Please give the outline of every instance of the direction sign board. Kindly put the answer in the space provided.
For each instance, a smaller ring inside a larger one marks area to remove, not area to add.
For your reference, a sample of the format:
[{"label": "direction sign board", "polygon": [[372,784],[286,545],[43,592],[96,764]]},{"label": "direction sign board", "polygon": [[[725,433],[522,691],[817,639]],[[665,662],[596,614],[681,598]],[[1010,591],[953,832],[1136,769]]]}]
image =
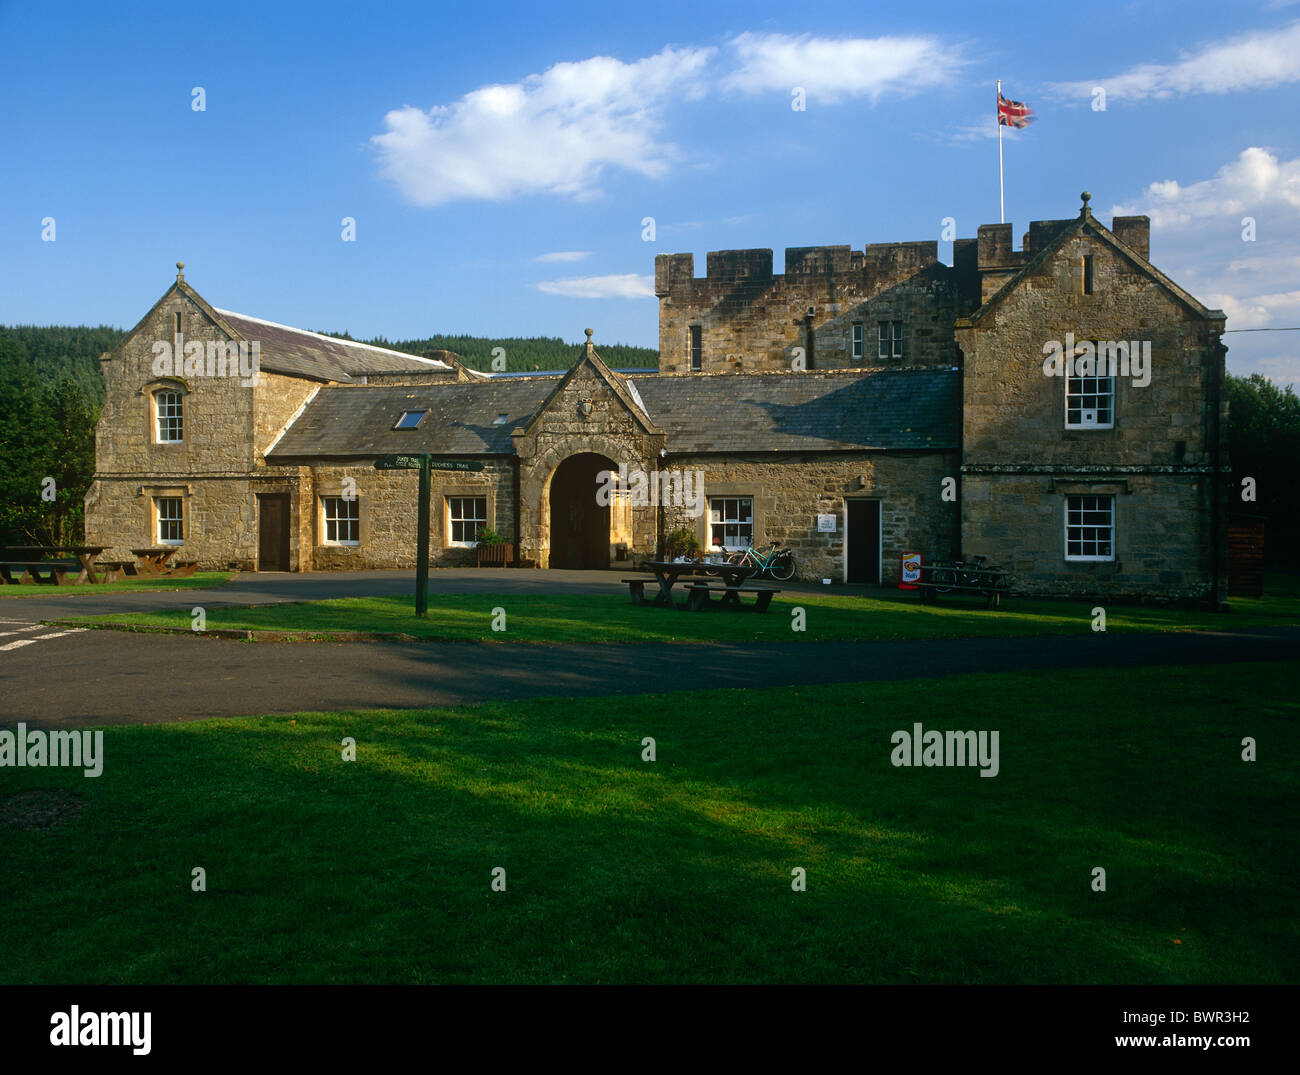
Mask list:
[{"label": "direction sign board", "polygon": [[424,454],[410,455],[389,454],[375,461],[374,468],[378,470],[417,469],[424,465],[432,470],[449,471],[480,471],[484,469],[484,463],[470,460],[452,460],[436,459]]}]

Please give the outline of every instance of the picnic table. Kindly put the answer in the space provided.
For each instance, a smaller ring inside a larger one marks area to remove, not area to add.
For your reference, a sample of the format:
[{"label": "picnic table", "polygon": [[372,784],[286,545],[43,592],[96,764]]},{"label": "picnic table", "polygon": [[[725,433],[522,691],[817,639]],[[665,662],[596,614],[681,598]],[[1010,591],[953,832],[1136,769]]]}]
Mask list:
[{"label": "picnic table", "polygon": [[172,546],[159,546],[155,547],[137,548],[131,550],[138,560],[137,571],[142,575],[160,575],[168,572],[168,561],[178,552],[178,547]]},{"label": "picnic table", "polygon": [[7,584],[20,582],[25,575],[30,575],[35,581],[58,585],[69,584],[66,576],[73,568],[80,571],[74,583],[88,582],[95,584],[105,581],[98,572],[95,559],[105,548],[101,546],[49,546],[11,546],[0,549],[0,576]]},{"label": "picnic table", "polygon": [[913,584],[918,588],[921,602],[928,604],[936,602],[938,594],[955,593],[980,595],[984,597],[989,610],[996,610],[1000,605],[1001,596],[1009,590],[1011,575],[1007,570],[996,567],[934,564],[920,566],[920,579]]},{"label": "picnic table", "polygon": [[[711,603],[713,593],[718,593],[720,607],[736,610],[742,607],[740,597],[742,593],[754,593],[756,611],[766,611],[774,594],[779,593],[779,588],[764,584],[751,584],[748,580],[759,571],[755,566],[702,561],[645,561],[639,566],[653,576],[620,580],[628,584],[632,600],[636,604],[649,603],[674,607],[672,589],[678,582],[682,582],[687,591],[686,608],[697,612]],[[644,590],[653,579],[659,589],[652,601],[646,603]],[[713,579],[722,580],[719,586]]]}]

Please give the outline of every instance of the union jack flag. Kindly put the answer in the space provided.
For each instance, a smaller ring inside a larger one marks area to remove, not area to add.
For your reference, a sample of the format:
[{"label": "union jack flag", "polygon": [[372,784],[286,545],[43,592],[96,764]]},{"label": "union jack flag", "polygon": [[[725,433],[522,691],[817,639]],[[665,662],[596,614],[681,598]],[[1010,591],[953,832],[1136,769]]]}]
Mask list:
[{"label": "union jack flag", "polygon": [[1033,121],[1034,111],[1022,102],[1008,99],[998,93],[998,121],[1000,125],[1016,128],[1023,128]]}]

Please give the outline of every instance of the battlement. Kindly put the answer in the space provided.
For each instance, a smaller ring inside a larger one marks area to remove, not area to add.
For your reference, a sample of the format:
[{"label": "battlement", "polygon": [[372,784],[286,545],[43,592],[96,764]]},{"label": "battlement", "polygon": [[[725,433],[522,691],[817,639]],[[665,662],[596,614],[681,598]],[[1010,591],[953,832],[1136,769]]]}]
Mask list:
[{"label": "battlement", "polygon": [[694,255],[689,253],[659,254],[655,260],[655,294],[662,298],[690,285],[713,285],[728,289],[740,285],[775,285],[784,281],[790,283],[857,274],[865,281],[874,278],[896,278],[913,274],[938,264],[938,241],[929,241],[868,244],[860,252],[847,245],[798,247],[785,249],[785,273],[773,273],[773,251],[769,249],[741,249],[709,252],[706,257],[706,274],[702,277],[694,276]]}]

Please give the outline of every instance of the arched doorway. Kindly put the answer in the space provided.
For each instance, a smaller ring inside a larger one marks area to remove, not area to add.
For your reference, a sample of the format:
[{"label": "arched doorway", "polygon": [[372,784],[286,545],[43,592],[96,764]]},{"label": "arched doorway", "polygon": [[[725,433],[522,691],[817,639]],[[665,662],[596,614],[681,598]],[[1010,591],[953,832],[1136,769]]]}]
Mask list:
[{"label": "arched doorway", "polygon": [[608,568],[610,561],[610,507],[597,504],[597,493],[601,486],[596,477],[602,471],[615,471],[615,465],[605,456],[590,452],[573,455],[559,464],[551,480],[549,497],[550,519],[550,545],[549,564],[551,568],[574,569]]}]

